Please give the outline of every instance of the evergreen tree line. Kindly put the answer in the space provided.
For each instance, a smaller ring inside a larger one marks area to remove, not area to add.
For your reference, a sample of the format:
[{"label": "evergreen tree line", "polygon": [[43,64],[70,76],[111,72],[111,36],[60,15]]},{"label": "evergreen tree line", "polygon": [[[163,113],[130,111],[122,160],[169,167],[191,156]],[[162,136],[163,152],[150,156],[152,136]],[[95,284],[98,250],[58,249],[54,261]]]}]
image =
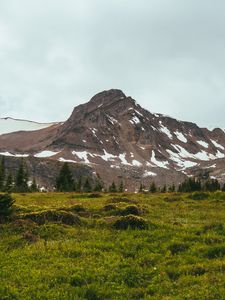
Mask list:
[{"label": "evergreen tree line", "polygon": [[23,161],[20,164],[18,169],[15,174],[13,174],[7,170],[6,171],[5,163],[5,159],[3,156],[0,162],[0,192],[34,192],[38,191],[38,188],[35,179],[33,179],[32,183],[29,187],[28,184],[28,179],[29,177],[27,169]]},{"label": "evergreen tree line", "polygon": [[[118,185],[113,181],[111,185],[107,188],[105,188],[103,183],[99,176],[97,180],[93,183],[88,177],[84,178],[85,177],[74,178],[72,173],[67,162],[65,162],[61,168],[57,177],[55,185],[56,191],[63,192],[100,192],[102,191],[114,193],[115,192],[124,192],[125,188],[122,179]],[[0,161],[0,192],[35,192],[39,191],[35,178],[33,178],[32,183],[28,185],[29,176],[26,165],[22,160],[16,172],[13,174],[6,169],[5,164],[5,159],[3,156]],[[184,192],[207,191],[214,192],[212,191],[220,190],[225,191],[225,184],[220,184],[217,179],[213,179],[201,180],[197,178],[189,177],[176,188],[175,184],[168,186],[158,187],[155,182],[151,182],[150,186],[146,190],[146,188],[141,182],[139,189],[139,193],[147,191],[151,193],[159,192],[163,193],[168,192]]]},{"label": "evergreen tree line", "polygon": [[[68,163],[65,162],[60,170],[59,174],[56,179],[56,190],[60,192],[73,192],[71,191],[80,192],[97,192],[106,191],[106,188],[105,188],[103,183],[99,176],[97,180],[93,183],[91,181],[88,177],[84,178],[80,177],[76,179],[74,179],[73,175],[69,167]],[[124,185],[122,181],[120,182],[119,186],[116,186],[115,182],[113,181],[111,185],[109,186],[108,191],[111,192],[123,192],[124,190]]]},{"label": "evergreen tree line", "polygon": [[[199,191],[213,192],[218,190],[225,191],[225,183],[221,185],[217,179],[211,179],[205,180],[203,181],[197,178],[194,178],[190,177],[183,182],[179,184],[178,188],[176,188],[175,184],[173,184],[167,187],[165,184],[163,187],[157,187],[157,186],[154,181],[149,185],[148,191],[152,193],[159,192],[165,193],[166,192],[178,192],[185,193]],[[140,185],[139,192],[143,192],[146,191],[146,187],[141,183]]]}]

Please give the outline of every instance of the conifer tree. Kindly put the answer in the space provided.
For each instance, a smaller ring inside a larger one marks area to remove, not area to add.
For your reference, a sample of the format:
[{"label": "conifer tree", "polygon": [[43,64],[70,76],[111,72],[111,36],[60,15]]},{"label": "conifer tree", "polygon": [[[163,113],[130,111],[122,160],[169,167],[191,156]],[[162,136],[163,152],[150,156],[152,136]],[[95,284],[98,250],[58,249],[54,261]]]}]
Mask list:
[{"label": "conifer tree", "polygon": [[143,191],[143,184],[141,183],[140,182],[139,193],[142,193]]},{"label": "conifer tree", "polygon": [[74,180],[71,171],[67,162],[65,162],[60,170],[59,174],[56,180],[56,190],[60,192],[70,192],[74,190]]},{"label": "conifer tree", "polygon": [[92,192],[92,188],[90,182],[88,178],[87,177],[83,186],[83,192],[87,193]]},{"label": "conifer tree", "polygon": [[99,180],[101,179],[98,179],[95,184],[93,191],[97,192],[101,192],[103,189],[103,183]]},{"label": "conifer tree", "polygon": [[82,177],[79,177],[78,181],[75,182],[74,186],[74,190],[77,192],[81,192],[82,190]]},{"label": "conifer tree", "polygon": [[5,177],[5,160],[4,155],[1,159],[0,166],[0,191],[4,191]]},{"label": "conifer tree", "polygon": [[18,192],[28,192],[29,190],[27,182],[28,180],[28,174],[25,168],[23,161],[22,161],[17,172],[15,180],[15,191]]},{"label": "conifer tree", "polygon": [[115,193],[116,191],[117,193],[117,188],[115,182],[113,181],[109,188],[109,192]]},{"label": "conifer tree", "polygon": [[167,186],[165,184],[161,189],[161,193],[166,193],[167,191]]},{"label": "conifer tree", "polygon": [[168,189],[169,192],[175,192],[176,190],[175,184],[173,183]]},{"label": "conifer tree", "polygon": [[7,177],[5,187],[5,191],[9,193],[13,190],[13,177],[11,173],[9,173]]},{"label": "conifer tree", "polygon": [[155,182],[153,181],[150,185],[149,192],[154,193],[158,192],[157,191],[157,188]]},{"label": "conifer tree", "polygon": [[33,178],[32,183],[30,187],[30,191],[33,192],[38,192],[39,190],[37,185],[36,180],[37,179]]},{"label": "conifer tree", "polygon": [[118,193],[119,191],[120,193],[124,192],[124,184],[122,180],[121,181],[118,189]]},{"label": "conifer tree", "polygon": [[225,182],[222,186],[221,190],[224,191],[225,191]]}]

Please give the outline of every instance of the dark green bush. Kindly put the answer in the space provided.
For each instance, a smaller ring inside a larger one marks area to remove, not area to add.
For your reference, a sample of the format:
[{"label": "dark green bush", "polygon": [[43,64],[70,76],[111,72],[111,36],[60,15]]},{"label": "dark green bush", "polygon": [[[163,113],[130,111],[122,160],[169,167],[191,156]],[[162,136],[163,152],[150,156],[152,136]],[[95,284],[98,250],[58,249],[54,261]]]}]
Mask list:
[{"label": "dark green bush", "polygon": [[202,265],[195,265],[197,266],[193,266],[187,273],[193,276],[201,276],[205,274],[206,272],[205,266],[204,268]]},{"label": "dark green bush", "polygon": [[175,281],[179,278],[181,274],[180,270],[177,269],[179,268],[171,267],[166,270],[167,276],[168,276],[170,280]]},{"label": "dark green bush", "polygon": [[12,209],[14,201],[11,195],[9,194],[3,194],[1,195],[0,196],[0,218],[2,217],[6,217],[10,215],[12,213]]},{"label": "dark green bush", "polygon": [[141,214],[141,211],[138,206],[135,205],[131,205],[126,207],[121,211],[121,215],[125,216],[128,215],[132,214],[133,215],[137,215],[137,216]]},{"label": "dark green bush", "polygon": [[82,222],[81,221],[80,217],[70,212],[59,210],[61,211],[52,210],[48,210],[50,211],[46,211],[31,213],[27,214],[22,217],[24,219],[28,219],[33,221],[39,224],[39,225],[44,224],[47,222],[59,222],[68,225],[81,225]]},{"label": "dark green bush", "polygon": [[78,205],[71,206],[69,209],[70,211],[78,213],[81,212],[85,212],[86,210],[82,205],[76,204]]},{"label": "dark green bush", "polygon": [[103,196],[99,193],[92,193],[87,196],[89,198],[100,198]]},{"label": "dark green bush", "polygon": [[195,192],[189,195],[189,197],[190,199],[195,200],[207,200],[209,197],[209,193],[203,192]]},{"label": "dark green bush", "polygon": [[110,199],[106,202],[111,203],[121,203],[119,202],[128,203],[137,203],[137,201],[129,199],[125,197],[115,197]]},{"label": "dark green bush", "polygon": [[224,255],[225,257],[225,246],[214,246],[216,247],[212,247],[208,249],[207,250],[205,254],[206,257],[210,259],[219,258],[223,257]]},{"label": "dark green bush", "polygon": [[174,255],[178,253],[186,251],[189,247],[189,245],[184,243],[178,242],[176,242],[172,244],[168,247],[168,250],[170,250],[172,255]]},{"label": "dark green bush", "polygon": [[132,215],[128,215],[126,216],[120,217],[118,220],[117,219],[113,225],[114,229],[125,230],[129,228],[132,229],[142,229],[140,230],[146,229],[148,228],[148,224],[146,220],[140,217]]},{"label": "dark green bush", "polygon": [[105,211],[110,211],[118,209],[118,207],[114,204],[108,204],[104,206],[103,209]]}]

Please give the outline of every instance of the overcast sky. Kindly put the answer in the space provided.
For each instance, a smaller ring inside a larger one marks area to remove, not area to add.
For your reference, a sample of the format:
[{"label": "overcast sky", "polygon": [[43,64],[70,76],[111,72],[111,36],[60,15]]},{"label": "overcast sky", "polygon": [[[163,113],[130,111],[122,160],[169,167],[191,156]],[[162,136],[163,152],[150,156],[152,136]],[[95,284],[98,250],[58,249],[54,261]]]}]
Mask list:
[{"label": "overcast sky", "polygon": [[0,117],[8,116],[43,121],[60,121],[68,118],[74,106],[87,101],[95,94],[103,90],[114,88],[122,89],[126,95],[132,96],[141,105],[151,111],[168,114],[179,119],[197,122],[200,126],[217,127],[225,127],[225,0],[70,0],[0,0]]}]

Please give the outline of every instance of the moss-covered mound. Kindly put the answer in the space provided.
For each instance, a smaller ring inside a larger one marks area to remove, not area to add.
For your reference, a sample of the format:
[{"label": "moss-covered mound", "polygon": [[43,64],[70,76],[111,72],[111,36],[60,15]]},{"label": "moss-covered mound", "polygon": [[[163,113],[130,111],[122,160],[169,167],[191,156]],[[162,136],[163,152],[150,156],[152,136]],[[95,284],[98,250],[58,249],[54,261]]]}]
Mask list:
[{"label": "moss-covered mound", "polygon": [[31,220],[39,224],[39,225],[44,224],[47,222],[57,222],[62,223],[68,225],[81,225],[82,223],[80,217],[76,215],[71,212],[60,210],[46,210],[48,211],[35,212],[27,214],[25,214],[20,218]]},{"label": "moss-covered mound", "polygon": [[141,230],[146,229],[148,228],[148,224],[146,220],[141,217],[140,217],[133,215],[126,215],[128,216],[123,216],[116,220],[113,225],[113,228],[120,230],[125,230],[130,228],[131,229],[139,229]]}]

